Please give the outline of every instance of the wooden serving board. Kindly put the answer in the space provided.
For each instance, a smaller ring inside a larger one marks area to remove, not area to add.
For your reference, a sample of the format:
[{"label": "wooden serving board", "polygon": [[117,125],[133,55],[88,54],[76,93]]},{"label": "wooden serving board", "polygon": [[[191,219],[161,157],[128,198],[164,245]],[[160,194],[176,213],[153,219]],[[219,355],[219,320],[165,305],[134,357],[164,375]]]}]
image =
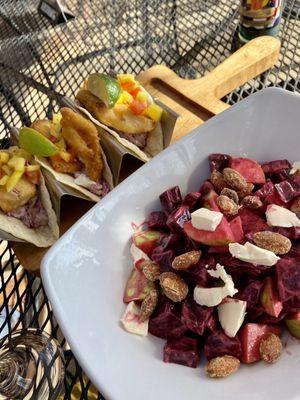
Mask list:
[{"label": "wooden serving board", "polygon": [[[278,61],[280,49],[280,41],[272,37],[264,36],[253,40],[234,53],[215,69],[203,77],[195,80],[189,80],[181,78],[170,69],[162,65],[157,65],[147,70],[138,76],[138,79],[151,94],[176,112],[179,116],[176,123],[172,139],[172,143],[179,139],[211,117],[231,107],[221,100],[224,96],[271,67]],[[18,259],[25,269],[39,275],[40,261],[48,249],[39,248],[27,243],[18,243],[14,242],[12,247]],[[82,200],[69,198],[68,206],[62,206],[60,229],[62,235],[77,220],[95,204]]]}]

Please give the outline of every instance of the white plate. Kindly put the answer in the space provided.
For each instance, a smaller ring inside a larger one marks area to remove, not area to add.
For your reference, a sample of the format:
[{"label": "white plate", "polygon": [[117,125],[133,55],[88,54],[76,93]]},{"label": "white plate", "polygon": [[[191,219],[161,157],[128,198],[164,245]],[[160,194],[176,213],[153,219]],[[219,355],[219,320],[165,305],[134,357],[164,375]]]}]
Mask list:
[{"label": "white plate", "polygon": [[242,367],[239,372],[225,380],[211,380],[205,377],[203,368],[204,355],[201,368],[194,369],[162,362],[162,350],[165,341],[152,337],[142,338],[126,333],[120,326],[118,322],[124,310],[122,300],[124,285],[132,267],[129,251],[129,240],[132,232],[131,221],[141,222],[149,212],[159,208],[158,195],[172,185],[180,185],[182,192],[197,190],[209,173],[207,155],[213,152],[247,155],[260,161],[284,158],[294,161],[300,159],[299,138],[300,96],[278,89],[267,89],[250,97],[202,125],[186,137],[157,156],[122,183],[74,225],[48,252],[42,263],[42,277],[45,288],[61,328],[75,355],[90,378],[108,400],[197,400],[202,399],[227,400],[300,399],[299,371],[300,365],[300,343],[294,340],[288,341],[288,350],[277,365],[268,366],[263,363]]}]

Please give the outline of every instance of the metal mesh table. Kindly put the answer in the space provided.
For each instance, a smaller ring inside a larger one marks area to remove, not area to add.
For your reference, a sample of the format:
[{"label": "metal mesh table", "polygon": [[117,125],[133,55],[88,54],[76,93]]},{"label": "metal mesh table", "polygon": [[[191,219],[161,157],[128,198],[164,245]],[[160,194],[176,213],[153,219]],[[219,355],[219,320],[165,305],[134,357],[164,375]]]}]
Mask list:
[{"label": "metal mesh table", "polygon": [[[59,108],[59,97],[56,92],[72,97],[85,76],[94,71],[104,71],[113,70],[137,73],[157,63],[166,64],[182,76],[191,78],[203,75],[224,60],[235,49],[239,0],[137,0],[130,2],[123,0],[68,0],[68,5],[75,18],[66,23],[53,25],[37,12],[39,0],[0,0],[0,138],[2,147],[8,144],[9,138],[9,127],[28,124],[38,117],[43,118]],[[65,399],[102,399],[101,395],[95,391],[74,358],[59,329],[44,291],[40,279],[24,271],[7,242],[2,242],[0,252],[1,267],[0,272],[1,285],[0,298],[0,330],[1,336],[19,327],[36,327],[47,331],[57,338],[65,350],[66,362]],[[300,0],[286,0],[279,38],[282,42],[280,61],[277,66],[227,96],[226,101],[231,104],[267,86],[279,86],[295,92],[300,89],[299,75],[300,53],[299,41],[300,25]]]}]

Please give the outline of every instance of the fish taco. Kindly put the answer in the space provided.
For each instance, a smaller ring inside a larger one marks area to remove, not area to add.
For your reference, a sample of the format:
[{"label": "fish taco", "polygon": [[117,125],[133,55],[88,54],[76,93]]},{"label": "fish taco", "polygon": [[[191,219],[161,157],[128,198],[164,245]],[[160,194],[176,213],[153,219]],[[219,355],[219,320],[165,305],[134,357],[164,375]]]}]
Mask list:
[{"label": "fish taco", "polygon": [[160,121],[164,110],[156,104],[150,95],[134,77],[132,74],[120,74],[115,78],[108,75],[95,73],[89,76],[87,80],[77,94],[76,99],[82,106],[93,118],[93,122],[110,132],[119,142],[133,152],[144,161],[148,161],[152,157],[162,151],[164,147],[164,141],[162,129]]},{"label": "fish taco", "polygon": [[15,145],[6,150],[0,150],[0,229],[18,238],[31,243],[39,247],[47,247],[53,244],[59,238],[59,229],[56,215],[52,207],[51,200],[42,175],[40,165],[36,164],[31,156],[26,152]]},{"label": "fish taco", "polygon": [[33,123],[30,128],[25,127],[20,130],[19,139],[20,146],[31,154],[35,155],[38,163],[52,174],[57,181],[83,194],[86,198],[96,202],[106,195],[113,187],[113,178],[103,150],[101,146],[101,139],[97,130],[93,123],[78,113],[69,108],[62,108],[59,114],[54,114],[52,120],[38,120]]}]

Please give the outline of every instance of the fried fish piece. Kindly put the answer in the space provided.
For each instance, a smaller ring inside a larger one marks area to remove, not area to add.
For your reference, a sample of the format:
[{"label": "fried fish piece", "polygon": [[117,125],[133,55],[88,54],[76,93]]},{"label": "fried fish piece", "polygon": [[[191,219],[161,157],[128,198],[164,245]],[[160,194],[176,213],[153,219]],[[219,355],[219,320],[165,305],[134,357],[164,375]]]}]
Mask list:
[{"label": "fried fish piece", "polygon": [[56,156],[52,156],[51,158],[50,156],[50,162],[54,170],[61,173],[73,174],[82,170],[83,164],[79,161],[77,161],[67,162]]},{"label": "fried fish piece", "polygon": [[0,207],[3,212],[8,213],[28,203],[29,200],[33,198],[36,194],[36,186],[25,178],[21,176],[21,178],[11,192],[7,192],[5,187],[0,187]]},{"label": "fried fish piece", "polygon": [[100,139],[96,127],[84,117],[68,108],[62,108],[61,111],[62,117],[61,122],[62,134],[67,144],[73,151],[76,156],[85,166],[87,175],[92,181],[98,182],[102,175],[104,164],[103,166],[102,150],[100,146]]},{"label": "fried fish piece", "polygon": [[138,134],[147,133],[153,130],[156,126],[156,122],[142,115],[135,115],[125,104],[117,104],[111,109],[107,108],[99,99],[86,89],[82,89],[76,94],[76,99],[98,120],[105,125],[117,131],[120,131],[126,134],[134,135]]}]

